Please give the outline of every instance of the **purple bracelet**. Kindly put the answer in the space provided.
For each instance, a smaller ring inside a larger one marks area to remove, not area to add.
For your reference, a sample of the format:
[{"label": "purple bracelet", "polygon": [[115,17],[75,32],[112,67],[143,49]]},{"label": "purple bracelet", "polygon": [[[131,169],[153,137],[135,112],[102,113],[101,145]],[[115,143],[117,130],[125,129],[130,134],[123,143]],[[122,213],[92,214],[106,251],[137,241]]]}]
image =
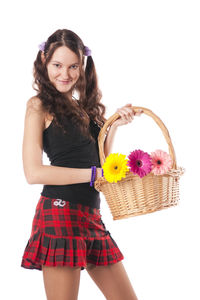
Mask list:
[{"label": "purple bracelet", "polygon": [[96,175],[96,166],[94,166],[93,169],[92,183],[93,186],[94,184],[94,183]]},{"label": "purple bracelet", "polygon": [[96,175],[96,167],[94,168],[93,181],[93,186],[94,184],[94,183]]},{"label": "purple bracelet", "polygon": [[92,173],[91,177],[90,186],[93,186],[96,174],[96,166],[92,166],[91,169],[92,167]]},{"label": "purple bracelet", "polygon": [[[91,169],[92,167],[92,173],[91,177],[90,186],[93,186],[94,184],[95,179],[96,175],[96,166],[92,166]],[[104,176],[104,172],[102,167],[102,178]]]},{"label": "purple bracelet", "polygon": [[91,177],[90,186],[92,186],[92,182],[93,172],[93,167],[91,167],[92,169],[92,173]]},{"label": "purple bracelet", "polygon": [[93,175],[92,182],[94,186],[94,183],[96,175],[96,166],[94,166],[93,171]]}]

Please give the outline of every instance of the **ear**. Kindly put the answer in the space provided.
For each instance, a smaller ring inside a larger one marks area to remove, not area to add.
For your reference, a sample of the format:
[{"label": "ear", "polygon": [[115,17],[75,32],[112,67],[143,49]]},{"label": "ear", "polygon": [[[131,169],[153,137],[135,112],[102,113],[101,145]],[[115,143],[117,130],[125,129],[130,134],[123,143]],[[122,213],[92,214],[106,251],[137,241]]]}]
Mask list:
[{"label": "ear", "polygon": [[45,63],[45,59],[44,52],[43,50],[41,53],[41,58],[43,65]]}]

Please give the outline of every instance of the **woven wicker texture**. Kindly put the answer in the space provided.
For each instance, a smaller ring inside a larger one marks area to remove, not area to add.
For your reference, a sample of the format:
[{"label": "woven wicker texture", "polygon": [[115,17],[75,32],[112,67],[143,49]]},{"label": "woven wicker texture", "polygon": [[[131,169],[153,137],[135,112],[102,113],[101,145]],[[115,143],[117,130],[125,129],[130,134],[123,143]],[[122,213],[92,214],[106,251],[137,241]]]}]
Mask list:
[{"label": "woven wicker texture", "polygon": [[[154,175],[152,172],[141,178],[137,175],[135,175],[131,172],[127,173],[126,177],[115,183],[116,182],[111,183],[106,181],[105,177],[100,177],[95,181],[94,186],[96,190],[103,193],[107,202],[114,220],[122,219],[134,216],[150,213],[171,207],[177,205],[179,200],[179,178],[185,171],[185,169],[181,167],[177,167],[176,157],[169,133],[166,127],[159,117],[154,114],[151,110],[141,107],[132,106],[131,108],[136,112],[142,109],[145,114],[153,118],[153,119],[160,128],[168,145],[169,154],[173,160],[172,169],[163,175]],[[108,127],[111,126],[114,121],[120,117],[119,113],[114,113],[105,123],[98,136],[99,153],[101,166],[103,166],[105,160],[104,147],[104,143]]]}]

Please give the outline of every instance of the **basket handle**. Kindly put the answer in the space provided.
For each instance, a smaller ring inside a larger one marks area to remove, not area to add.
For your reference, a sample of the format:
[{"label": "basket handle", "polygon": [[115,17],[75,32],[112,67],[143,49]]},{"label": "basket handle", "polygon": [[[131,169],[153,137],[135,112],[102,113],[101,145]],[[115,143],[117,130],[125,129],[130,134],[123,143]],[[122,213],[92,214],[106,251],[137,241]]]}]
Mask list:
[{"label": "basket handle", "polygon": [[[177,170],[177,166],[175,153],[170,136],[168,131],[166,127],[159,117],[156,115],[150,110],[146,108],[137,106],[131,106],[132,109],[136,112],[140,111],[138,110],[143,110],[143,113],[153,118],[153,120],[157,123],[161,130],[163,134],[168,145],[169,153],[172,159],[173,165],[172,163],[172,168]],[[109,118],[108,118],[104,125],[101,129],[98,136],[99,153],[101,166],[103,166],[103,165],[105,161],[104,147],[104,143],[106,135],[107,128],[112,125],[112,123],[120,117],[121,116],[117,113],[116,113]]]}]

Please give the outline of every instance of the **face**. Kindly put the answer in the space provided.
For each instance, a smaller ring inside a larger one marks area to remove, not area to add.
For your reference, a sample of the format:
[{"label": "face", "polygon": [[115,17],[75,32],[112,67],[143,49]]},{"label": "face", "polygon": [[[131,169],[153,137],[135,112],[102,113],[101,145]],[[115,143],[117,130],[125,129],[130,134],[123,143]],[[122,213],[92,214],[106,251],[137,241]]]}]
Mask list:
[{"label": "face", "polygon": [[72,91],[75,84],[79,78],[80,74],[80,65],[79,61],[78,56],[67,47],[66,46],[62,46],[58,48],[57,48],[52,56],[52,57],[47,66],[47,70],[49,78],[49,79],[56,89],[62,93],[69,96],[71,100],[72,95]]}]

